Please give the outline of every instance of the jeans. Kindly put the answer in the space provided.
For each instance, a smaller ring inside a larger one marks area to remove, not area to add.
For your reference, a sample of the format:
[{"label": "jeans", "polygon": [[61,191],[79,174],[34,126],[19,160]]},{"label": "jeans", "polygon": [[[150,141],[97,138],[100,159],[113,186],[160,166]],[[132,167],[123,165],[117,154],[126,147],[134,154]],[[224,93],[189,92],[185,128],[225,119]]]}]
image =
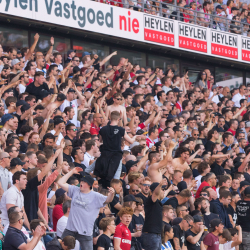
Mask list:
[{"label": "jeans", "polygon": [[240,250],[249,250],[250,248],[250,232],[247,232],[243,231],[242,234],[242,244],[240,246]]},{"label": "jeans", "polygon": [[80,244],[81,250],[93,250],[93,236],[87,236],[81,235],[76,232],[68,231],[70,230],[65,229],[61,237],[62,240],[65,236],[72,236],[80,242]]},{"label": "jeans", "polygon": [[44,237],[43,235],[43,238],[45,246],[48,245],[46,244],[52,240],[54,239],[49,235],[45,235]]},{"label": "jeans", "polygon": [[143,233],[142,236],[143,248],[146,250],[161,250],[161,235],[159,234],[147,233]]}]

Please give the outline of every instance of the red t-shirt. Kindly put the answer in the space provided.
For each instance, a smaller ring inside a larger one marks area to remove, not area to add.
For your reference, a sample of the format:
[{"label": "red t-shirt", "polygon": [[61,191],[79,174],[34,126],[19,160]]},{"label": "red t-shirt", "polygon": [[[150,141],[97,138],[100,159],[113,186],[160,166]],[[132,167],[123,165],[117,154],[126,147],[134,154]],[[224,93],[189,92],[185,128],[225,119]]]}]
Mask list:
[{"label": "red t-shirt", "polygon": [[59,219],[63,216],[64,216],[63,210],[62,208],[62,204],[57,204],[53,209],[52,215],[53,223],[53,230],[56,231],[57,227],[57,223]]},{"label": "red t-shirt", "polygon": [[207,250],[219,250],[219,237],[214,235],[213,233],[208,233],[210,234],[207,234],[203,241],[204,244],[208,246]]},{"label": "red t-shirt", "polygon": [[153,146],[154,146],[155,142],[154,144],[154,140],[153,142],[148,136],[146,139],[146,143],[149,149],[150,148]]},{"label": "red t-shirt", "polygon": [[234,137],[236,133],[236,131],[233,131],[233,130],[229,128],[227,131],[228,133],[228,131],[232,133],[233,135]]},{"label": "red t-shirt", "polygon": [[120,248],[123,250],[130,250],[131,246],[131,233],[129,229],[122,223],[120,223],[116,228],[114,236],[114,238],[122,239],[121,240]]},{"label": "red t-shirt", "polygon": [[100,128],[99,128],[93,123],[91,123],[90,134],[93,135],[98,135],[100,130]]},{"label": "red t-shirt", "polygon": [[[199,187],[196,193],[196,194],[195,198],[199,198],[200,197],[200,193],[203,188],[203,187],[207,186],[211,186],[205,181],[203,181]],[[216,191],[216,188],[214,187],[211,188],[215,190],[213,191]]]},{"label": "red t-shirt", "polygon": [[184,111],[182,110],[182,106],[178,101],[175,105],[178,110],[179,108],[180,112]]}]

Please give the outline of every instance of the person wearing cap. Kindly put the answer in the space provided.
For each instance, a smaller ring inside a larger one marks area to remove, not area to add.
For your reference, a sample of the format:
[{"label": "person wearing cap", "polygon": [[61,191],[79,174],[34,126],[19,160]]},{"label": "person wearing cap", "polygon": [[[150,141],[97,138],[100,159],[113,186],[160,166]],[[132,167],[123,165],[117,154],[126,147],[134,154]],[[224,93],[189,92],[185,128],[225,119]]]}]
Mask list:
[{"label": "person wearing cap", "polygon": [[224,226],[220,219],[213,219],[210,223],[210,233],[207,234],[203,240],[203,242],[205,249],[210,250],[219,250],[219,234],[222,234]]},{"label": "person wearing cap", "polygon": [[76,54],[76,50],[68,50],[67,54],[67,58],[64,63],[64,64],[68,64],[75,56]]},{"label": "person wearing cap", "polygon": [[18,74],[21,69],[21,67],[20,60],[18,59],[13,59],[11,62],[12,69],[11,72],[13,74]]},{"label": "person wearing cap", "polygon": [[144,203],[145,217],[145,221],[142,233],[142,238],[143,248],[146,250],[159,249],[157,250],[161,249],[161,239],[162,223],[163,225],[162,218],[162,207],[161,200],[165,197],[163,187],[167,184],[167,180],[163,179],[160,183],[155,182],[151,184],[150,189],[152,193],[152,195],[148,197]]},{"label": "person wearing cap", "polygon": [[186,240],[187,249],[194,250],[199,250],[204,249],[204,243],[203,245],[202,235],[204,231],[205,227],[203,224],[203,219],[201,216],[197,215],[196,215],[192,217],[194,219],[192,228],[188,229],[185,234]]},{"label": "person wearing cap", "polygon": [[66,191],[68,196],[72,199],[71,207],[71,211],[69,215],[67,226],[62,236],[63,237],[70,235],[75,237],[79,241],[82,250],[89,250],[93,249],[93,231],[94,223],[96,219],[100,209],[113,200],[114,194],[114,189],[108,187],[109,192],[108,196],[105,196],[92,190],[92,186],[95,180],[89,175],[83,172],[81,176],[80,187],[73,186],[66,183],[69,178],[74,174],[78,174],[82,172],[82,168],[76,167],[57,181],[61,188]]}]

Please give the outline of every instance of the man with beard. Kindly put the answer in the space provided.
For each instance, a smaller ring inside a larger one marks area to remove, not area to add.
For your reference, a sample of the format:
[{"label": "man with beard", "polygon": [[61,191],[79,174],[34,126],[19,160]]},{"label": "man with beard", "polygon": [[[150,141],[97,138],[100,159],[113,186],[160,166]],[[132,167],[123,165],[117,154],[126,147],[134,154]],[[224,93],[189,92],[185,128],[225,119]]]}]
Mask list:
[{"label": "man with beard", "polygon": [[216,203],[218,211],[219,216],[222,222],[225,226],[227,228],[233,228],[232,224],[231,223],[228,215],[227,210],[226,210],[231,201],[232,197],[232,195],[230,191],[226,190],[221,190],[220,194],[220,198],[217,199],[212,201],[212,202]]},{"label": "man with beard", "polygon": [[150,192],[150,188],[151,182],[149,177],[145,177],[145,178],[141,186],[141,192],[135,195],[135,197],[139,197],[140,198],[144,201],[142,202],[145,203],[145,201],[148,197]]},{"label": "man with beard", "polygon": [[210,226],[210,221],[214,219],[219,219],[219,215],[214,213],[210,212],[210,204],[209,200],[206,199],[203,205],[203,202],[202,205],[203,210],[205,210],[205,213],[203,214],[204,222],[205,225],[208,229]]}]

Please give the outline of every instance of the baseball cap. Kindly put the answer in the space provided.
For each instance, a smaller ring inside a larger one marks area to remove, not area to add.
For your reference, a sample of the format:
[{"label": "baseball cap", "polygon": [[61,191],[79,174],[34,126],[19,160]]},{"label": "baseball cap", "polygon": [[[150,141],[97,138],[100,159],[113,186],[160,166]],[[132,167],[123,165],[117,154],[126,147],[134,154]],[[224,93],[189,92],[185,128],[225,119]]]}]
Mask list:
[{"label": "baseball cap", "polygon": [[221,220],[222,219],[214,219],[210,221],[210,228],[215,229],[213,228],[220,226],[218,225],[223,224]]},{"label": "baseball cap", "polygon": [[203,218],[202,217],[198,215],[194,215],[193,217],[194,221],[194,223],[201,222],[203,222]]},{"label": "baseball cap", "polygon": [[219,85],[213,85],[212,87],[212,91],[213,90],[219,87]]},{"label": "baseball cap", "polygon": [[81,181],[86,182],[92,189],[93,182],[94,184],[94,179],[88,174],[84,173],[84,175],[82,175],[81,180]]},{"label": "baseball cap", "polygon": [[60,101],[61,102],[65,100],[66,98],[66,97],[63,93],[59,93],[57,97],[57,101]]},{"label": "baseball cap", "polygon": [[83,52],[82,54],[82,58],[83,57],[87,55],[91,55],[91,53],[87,52]]},{"label": "baseball cap", "polygon": [[141,70],[137,70],[136,73],[137,74],[142,74],[143,73],[144,75],[145,72]]},{"label": "baseball cap", "polygon": [[150,185],[150,191],[151,189],[152,193],[159,184],[158,182],[155,182]]},{"label": "baseball cap", "polygon": [[47,97],[47,96],[51,95],[51,93],[44,89],[42,89],[41,91],[41,95],[40,93],[42,99]]},{"label": "baseball cap", "polygon": [[23,105],[22,104],[21,111],[22,112],[23,112],[27,111],[30,107],[31,106],[27,103]]},{"label": "baseball cap", "polygon": [[250,193],[250,187],[247,187],[244,191],[245,196],[246,195],[249,195]]},{"label": "baseball cap", "polygon": [[68,92],[75,92],[75,90],[71,88],[69,88]]},{"label": "baseball cap", "polygon": [[18,100],[16,103],[16,107],[27,104],[24,100]]},{"label": "baseball cap", "polygon": [[1,124],[3,125],[8,121],[10,121],[8,120],[15,118],[10,114],[6,114],[2,116],[1,119]]},{"label": "baseball cap", "polygon": [[240,189],[245,186],[249,186],[248,185],[250,186],[250,183],[246,181],[241,181],[240,184]]},{"label": "baseball cap", "polygon": [[177,88],[175,88],[174,87],[173,92],[178,93],[183,92]]},{"label": "baseball cap", "polygon": [[137,203],[139,202],[135,199],[134,195],[130,194],[128,196],[127,194],[124,198],[124,202],[133,201],[137,202]]},{"label": "baseball cap", "polygon": [[216,10],[218,8],[219,9],[223,9],[221,5],[220,4],[216,6]]},{"label": "baseball cap", "polygon": [[23,166],[25,163],[26,162],[22,162],[19,158],[13,158],[10,163],[10,167],[14,167],[18,165],[19,165]]},{"label": "baseball cap", "polygon": [[57,198],[61,196],[67,192],[61,188],[60,188],[58,189],[57,189],[55,193],[56,197]]},{"label": "baseball cap", "polygon": [[20,60],[18,59],[13,59],[11,63],[11,65],[12,67],[20,62]]},{"label": "baseball cap", "polygon": [[135,90],[134,92],[131,88],[127,88],[125,92],[123,93],[128,93],[135,94]]},{"label": "baseball cap", "polygon": [[128,173],[132,166],[138,163],[140,161],[136,161],[131,160],[127,161],[125,166],[127,170],[127,174]]},{"label": "baseball cap", "polygon": [[139,129],[136,133],[136,135],[141,135],[149,133],[148,132],[141,129]]},{"label": "baseball cap", "polygon": [[232,6],[231,11],[238,10],[240,10],[238,8],[234,7],[233,8]]},{"label": "baseball cap", "polygon": [[68,50],[67,55],[68,57],[70,53],[71,54],[73,52],[77,53],[76,52],[76,50]]},{"label": "baseball cap", "polygon": [[62,117],[60,116],[56,116],[54,119],[54,126],[55,126],[61,123],[64,123],[64,121]]}]

